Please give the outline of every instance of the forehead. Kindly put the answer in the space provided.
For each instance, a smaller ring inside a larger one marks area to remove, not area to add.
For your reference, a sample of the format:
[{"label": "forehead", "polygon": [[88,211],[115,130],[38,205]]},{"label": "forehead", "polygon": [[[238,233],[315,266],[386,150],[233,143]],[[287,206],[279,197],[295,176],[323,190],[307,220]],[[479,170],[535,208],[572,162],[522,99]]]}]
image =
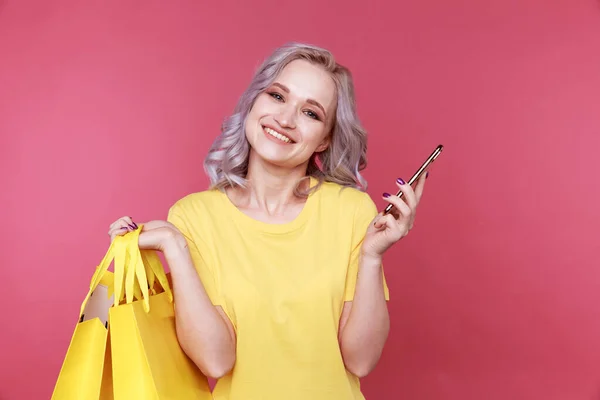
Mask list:
[{"label": "forehead", "polygon": [[275,81],[283,84],[289,88],[292,95],[303,100],[312,99],[317,101],[328,110],[335,106],[336,96],[336,90],[334,81],[330,74],[321,67],[304,60],[294,60],[285,66],[275,80]]}]

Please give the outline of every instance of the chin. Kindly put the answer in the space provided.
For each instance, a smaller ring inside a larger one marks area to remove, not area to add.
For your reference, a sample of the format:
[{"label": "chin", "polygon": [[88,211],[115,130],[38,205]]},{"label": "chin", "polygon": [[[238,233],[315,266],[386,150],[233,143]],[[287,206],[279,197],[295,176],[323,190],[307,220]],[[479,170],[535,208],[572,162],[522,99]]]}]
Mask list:
[{"label": "chin", "polygon": [[259,161],[279,167],[285,168],[289,168],[291,164],[293,165],[289,157],[277,151],[273,151],[273,149],[267,149],[260,145],[257,147],[250,147],[251,154],[255,161]]}]

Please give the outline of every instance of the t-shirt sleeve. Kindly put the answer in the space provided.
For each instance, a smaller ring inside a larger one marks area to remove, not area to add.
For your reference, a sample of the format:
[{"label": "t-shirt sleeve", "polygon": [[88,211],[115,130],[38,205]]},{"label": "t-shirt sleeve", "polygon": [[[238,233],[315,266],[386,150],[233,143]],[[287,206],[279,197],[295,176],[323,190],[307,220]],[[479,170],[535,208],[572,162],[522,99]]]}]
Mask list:
[{"label": "t-shirt sleeve", "polygon": [[[352,236],[352,247],[346,280],[345,288],[344,301],[352,301],[354,297],[360,260],[360,253],[366,232],[370,224],[378,213],[376,206],[368,194],[365,193],[363,199],[355,210],[354,221]],[[389,300],[389,291],[383,270],[382,269],[384,295],[386,300]]]},{"label": "t-shirt sleeve", "polygon": [[[214,263],[211,262],[211,256],[209,247],[205,244],[190,224],[191,217],[179,203],[175,203],[169,210],[167,221],[176,226],[186,239],[191,257],[195,268],[206,291],[213,305],[221,305],[221,300],[216,282],[216,276],[213,269]],[[195,218],[192,220],[203,220],[200,218]]]}]

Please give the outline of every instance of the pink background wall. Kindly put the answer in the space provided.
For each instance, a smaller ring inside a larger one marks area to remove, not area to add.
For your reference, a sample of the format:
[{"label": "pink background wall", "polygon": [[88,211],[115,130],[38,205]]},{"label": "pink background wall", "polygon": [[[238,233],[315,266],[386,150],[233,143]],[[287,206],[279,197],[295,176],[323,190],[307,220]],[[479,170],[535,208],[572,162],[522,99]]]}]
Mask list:
[{"label": "pink background wall", "polygon": [[443,0],[370,2],[352,0],[328,4],[315,0],[283,4],[273,0],[226,2],[97,2],[0,0],[0,167],[2,302],[0,338],[0,400],[49,399],[93,269],[107,248],[107,225],[121,215],[131,215],[138,221],[165,217],[168,207],[181,196],[207,187],[201,164],[206,150],[263,56],[287,40],[309,41],[329,48],[355,73],[360,114],[370,133],[369,191],[378,203],[381,192],[392,189],[398,175],[406,179],[439,142],[447,148],[432,170],[414,232],[390,253],[385,264],[391,292],[392,332],[378,369],[363,381],[367,399],[468,400],[600,399],[600,269],[598,265],[600,107],[600,3],[592,0],[447,1]]}]

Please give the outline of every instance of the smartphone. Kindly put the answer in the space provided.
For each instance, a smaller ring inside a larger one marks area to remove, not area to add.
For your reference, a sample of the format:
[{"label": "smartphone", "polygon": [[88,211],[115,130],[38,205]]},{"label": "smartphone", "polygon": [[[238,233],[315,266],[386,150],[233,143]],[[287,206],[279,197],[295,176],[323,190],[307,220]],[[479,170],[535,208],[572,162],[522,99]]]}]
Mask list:
[{"label": "smartphone", "polygon": [[[443,149],[443,145],[436,146],[436,148],[421,166],[416,172],[410,179],[406,184],[411,185],[418,180],[423,173],[427,168],[441,153]],[[388,204],[384,211],[384,215],[389,213],[393,207],[393,204]],[[401,190],[395,195],[400,198],[403,196],[403,192]]]}]

